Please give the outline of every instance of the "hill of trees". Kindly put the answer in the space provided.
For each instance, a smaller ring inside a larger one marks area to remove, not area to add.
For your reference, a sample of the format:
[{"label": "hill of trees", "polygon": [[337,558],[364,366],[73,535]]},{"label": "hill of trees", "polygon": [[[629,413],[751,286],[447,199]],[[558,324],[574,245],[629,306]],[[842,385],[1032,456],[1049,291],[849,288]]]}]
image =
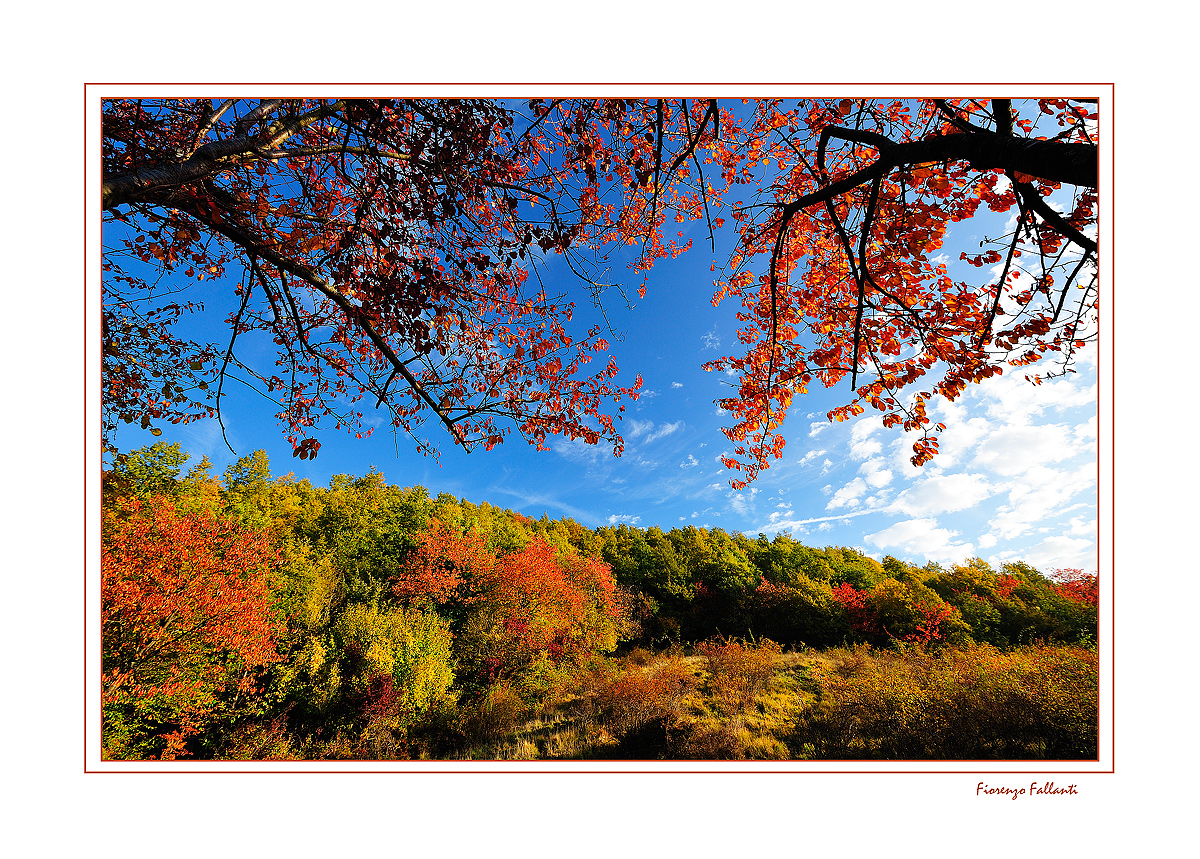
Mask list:
[{"label": "hill of trees", "polygon": [[335,476],[328,487],[271,475],[265,453],[243,457],[217,478],[206,459],[184,471],[189,457],[176,445],[158,444],[115,457],[102,478],[102,753],[109,759],[262,759],[533,758],[1094,758],[1096,754],[1098,589],[1096,578],[1071,569],[1046,575],[1023,563],[918,566],[889,556],[880,563],[851,548],[807,547],[785,535],[749,537],[716,529],[587,528],[569,519],[532,519],[511,510],[387,484],[381,473]]}]

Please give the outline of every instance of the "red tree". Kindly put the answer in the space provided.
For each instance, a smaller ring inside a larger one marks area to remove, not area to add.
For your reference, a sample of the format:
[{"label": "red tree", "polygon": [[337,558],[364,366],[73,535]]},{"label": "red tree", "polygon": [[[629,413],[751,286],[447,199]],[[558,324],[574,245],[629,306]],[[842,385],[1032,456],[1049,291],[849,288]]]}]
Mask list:
[{"label": "red tree", "polygon": [[[742,236],[714,301],[732,296],[742,302],[740,338],[748,351],[710,363],[709,369],[737,372],[742,380],[737,394],[720,402],[737,420],[725,433],[738,445],[724,463],[745,473],[742,486],[782,453],[784,439],[777,431],[793,399],[815,381],[830,387],[849,377],[854,399],[829,413],[830,420],[844,420],[872,408],[883,411],[885,425],[920,431],[912,462],[921,465],[936,453],[938,425],[933,425],[925,406],[937,394],[953,401],[970,383],[1053,356],[1059,361],[1049,372],[1069,371],[1076,350],[1095,337],[1099,303],[1096,288],[1097,116],[1087,99],[1048,98],[1016,111],[1009,99],[809,100],[788,108],[778,100],[760,100],[747,127],[722,135],[720,157],[728,178],[757,185],[755,200],[733,209]],[[951,224],[971,218],[983,207],[995,212],[1015,211],[1016,227],[984,254],[961,258],[976,267],[1003,263],[997,278],[954,282],[936,256]],[[1063,186],[1074,187],[1066,212],[1060,215],[1044,198]],[[933,386],[909,396],[906,392],[932,372]],[[761,274],[750,266],[765,259]]]},{"label": "red tree", "polygon": [[467,623],[467,637],[472,639],[473,659],[486,677],[509,676],[544,658],[557,662],[585,652],[610,650],[616,645],[617,635],[625,613],[609,568],[602,561],[561,554],[540,538],[535,538],[523,550],[503,555],[474,581],[473,619]]},{"label": "red tree", "polygon": [[1084,573],[1080,568],[1061,568],[1053,571],[1048,577],[1054,582],[1059,593],[1071,600],[1088,605],[1094,608],[1098,607],[1099,601],[1099,583],[1097,574]]},{"label": "red tree", "polygon": [[832,595],[846,610],[848,620],[852,630],[867,638],[871,638],[878,635],[881,630],[878,615],[870,603],[870,592],[858,590],[848,583],[843,583],[831,589]]},{"label": "red tree", "polygon": [[[682,249],[660,239],[667,208],[694,213],[700,196],[682,189],[681,173],[661,168],[668,155],[678,162],[717,127],[715,104],[667,110],[664,101],[531,101],[523,108],[488,100],[121,100],[103,104],[104,312],[105,432],[120,422],[179,422],[220,413],[222,385],[231,365],[254,377],[277,401],[297,456],[308,458],[320,447],[310,433],[321,418],[360,433],[364,408],[387,405],[393,425],[411,433],[432,413],[462,446],[491,448],[514,427],[539,447],[550,434],[623,446],[606,406],[636,395],[640,379],[621,385],[611,357],[595,372],[586,367],[609,346],[599,326],[570,332],[575,301],[548,293],[536,274],[543,260],[561,256],[598,300],[601,289],[589,251],[614,242],[638,243],[637,269]],[[200,304],[157,298],[155,278],[169,274],[171,291],[240,270],[237,311],[230,315],[228,348],[173,338],[170,325]],[[279,348],[275,370],[239,364],[233,341],[254,330],[265,332]]]},{"label": "red tree", "polygon": [[435,518],[430,523],[428,528],[417,535],[418,545],[409,559],[403,572],[394,578],[392,589],[395,596],[407,601],[428,599],[439,605],[453,599],[469,601],[471,589],[477,582],[490,576],[496,560],[480,534],[474,530],[463,533]]},{"label": "red tree", "polygon": [[220,719],[229,719],[256,694],[260,670],[281,658],[276,647],[283,625],[270,605],[267,574],[278,559],[265,534],[249,531],[228,520],[202,514],[180,514],[167,499],[158,496],[149,500],[130,500],[102,510],[101,599],[102,697],[107,749],[151,750],[166,760],[186,753],[185,743]]}]

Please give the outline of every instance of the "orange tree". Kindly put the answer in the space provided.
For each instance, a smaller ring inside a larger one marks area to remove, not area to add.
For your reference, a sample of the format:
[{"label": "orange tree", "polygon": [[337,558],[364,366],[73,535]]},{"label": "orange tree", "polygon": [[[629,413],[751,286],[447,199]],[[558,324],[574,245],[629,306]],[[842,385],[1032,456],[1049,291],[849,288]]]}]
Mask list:
[{"label": "orange tree", "polygon": [[[103,105],[103,207],[106,221],[103,290],[104,437],[122,420],[147,427],[220,414],[224,381],[233,367],[275,398],[297,457],[316,455],[318,421],[364,433],[363,408],[380,407],[428,453],[437,448],[418,428],[432,416],[464,447],[492,447],[515,430],[538,447],[552,434],[623,448],[613,420],[641,383],[618,384],[615,359],[588,368],[609,347],[602,326],[573,324],[577,293],[601,302],[605,256],[626,246],[639,291],[653,262],[688,248],[663,239],[665,220],[703,219],[713,237],[730,216],[738,238],[713,300],[739,300],[743,351],[707,365],[741,377],[737,393],[719,403],[734,419],[727,433],[736,446],[725,462],[747,483],[783,451],[779,428],[795,395],[849,378],[853,398],[828,414],[834,421],[879,408],[886,423],[919,432],[913,459],[919,465],[936,453],[938,427],[925,413],[932,396],[957,397],[967,385],[1050,356],[1061,373],[1097,329],[1097,113],[1089,99],[1046,98],[1015,105],[1008,99],[806,99],[788,104],[771,98],[740,105],[688,99],[549,100],[413,99],[110,100]],[[1011,214],[1016,224],[966,264],[997,267],[996,275],[956,282],[937,255],[950,225],[982,210]],[[176,333],[179,319],[203,309],[198,297],[226,272],[240,273],[224,341],[210,344]],[[260,330],[276,345],[275,366],[242,365],[233,347],[238,337]],[[571,267],[580,289],[551,295],[538,273],[556,257]],[[187,283],[199,288],[195,301],[179,294]]]},{"label": "orange tree", "polygon": [[581,556],[572,546],[557,549],[540,537],[534,537],[521,549],[499,553],[488,547],[482,534],[472,528],[465,531],[435,519],[416,538],[417,545],[400,573],[393,578],[393,596],[408,605],[432,605],[451,620],[462,674],[468,683],[488,683],[512,678],[531,669],[613,650],[623,634],[629,632],[627,595],[618,588],[609,565],[599,558]]},{"label": "orange tree", "polygon": [[282,658],[277,648],[284,627],[270,601],[268,574],[280,561],[265,532],[250,531],[230,520],[203,513],[181,513],[162,495],[107,504],[102,513],[101,586],[102,720],[105,754],[116,757],[173,759],[220,741],[219,729],[231,727],[261,705],[262,671]]}]

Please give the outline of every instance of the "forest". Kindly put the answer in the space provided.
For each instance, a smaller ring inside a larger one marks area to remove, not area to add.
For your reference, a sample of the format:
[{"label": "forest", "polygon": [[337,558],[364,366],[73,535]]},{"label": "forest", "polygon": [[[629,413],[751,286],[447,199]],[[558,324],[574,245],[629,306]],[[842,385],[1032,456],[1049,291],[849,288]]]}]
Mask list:
[{"label": "forest", "polygon": [[114,456],[102,476],[101,552],[102,756],[108,760],[916,760],[1086,760],[1098,757],[1098,578],[1079,570],[1040,571],[1017,561],[994,568],[978,558],[948,568],[885,556],[881,563],[852,548],[809,547],[782,533],[772,538],[696,528],[585,527],[570,519],[533,518],[488,504],[389,484],[380,472],[334,476],[326,488],[287,475],[274,477],[263,451],[243,457],[217,477],[206,457],[194,464],[178,444],[159,443]]}]

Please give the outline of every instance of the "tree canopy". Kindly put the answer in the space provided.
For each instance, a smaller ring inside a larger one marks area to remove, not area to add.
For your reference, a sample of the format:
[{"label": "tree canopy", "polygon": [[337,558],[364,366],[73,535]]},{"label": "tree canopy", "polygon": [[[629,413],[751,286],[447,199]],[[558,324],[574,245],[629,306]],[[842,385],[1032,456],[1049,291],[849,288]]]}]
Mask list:
[{"label": "tree canopy", "polygon": [[[714,301],[740,301],[740,352],[707,365],[741,377],[735,395],[718,402],[732,416],[730,466],[742,486],[782,453],[781,425],[791,404],[814,380],[831,387],[849,376],[851,397],[828,416],[837,421],[876,407],[886,423],[919,433],[912,460],[919,465],[936,453],[938,431],[925,406],[937,394],[954,400],[968,384],[1049,358],[1031,380],[1070,370],[1075,352],[1096,336],[1098,243],[1096,238],[1098,118],[1093,100],[1085,99],[769,99],[726,103],[711,99],[228,99],[128,99],[103,104],[103,431],[107,445],[118,422],[175,423],[219,416],[226,377],[237,370],[274,399],[296,456],[316,456],[319,423],[366,435],[363,409],[380,408],[427,453],[438,447],[422,426],[433,418],[464,448],[492,448],[514,432],[541,448],[552,434],[623,448],[615,420],[642,383],[620,384],[605,325],[575,322],[577,304],[644,290],[653,263],[691,248],[666,237],[668,221],[699,221],[713,237],[729,223],[738,234],[732,257],[718,265]],[[938,254],[950,225],[974,217],[982,208],[1011,215],[1012,228],[964,260],[982,270],[976,282],[954,281]],[[201,313],[212,283],[232,274],[239,278],[223,341],[205,342],[181,320]],[[235,342],[253,331],[268,336],[277,355],[268,367],[240,357]],[[606,260],[624,253],[632,283],[606,283]],[[558,257],[570,268],[573,282],[541,276]]]}]

